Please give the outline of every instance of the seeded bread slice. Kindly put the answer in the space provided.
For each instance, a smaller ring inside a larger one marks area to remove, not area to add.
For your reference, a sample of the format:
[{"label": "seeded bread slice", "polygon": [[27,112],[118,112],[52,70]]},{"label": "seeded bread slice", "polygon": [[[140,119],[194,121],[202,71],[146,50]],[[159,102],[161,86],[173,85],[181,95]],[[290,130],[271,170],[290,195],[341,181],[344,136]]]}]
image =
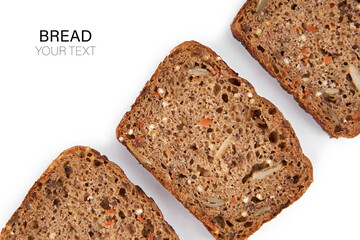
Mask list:
[{"label": "seeded bread slice", "polygon": [[87,147],[73,147],[63,152],[48,168],[30,190],[20,207],[14,214],[1,232],[0,240],[19,239],[33,240],[38,239],[137,239],[162,240],[179,239],[173,229],[166,223],[161,212],[152,199],[147,197],[145,193],[139,187],[132,184],[118,166],[94,150]]},{"label": "seeded bread slice", "polygon": [[337,1],[271,0],[248,0],[241,9],[235,18],[231,26],[232,33],[248,50],[273,77],[277,78],[283,88],[292,94],[302,107],[309,112],[325,131],[333,138],[344,137],[351,138],[357,136],[360,132],[360,30],[360,0]]},{"label": "seeded bread slice", "polygon": [[236,75],[214,51],[196,42],[190,41],[182,44],[173,49],[170,54],[159,66],[152,77],[147,83],[130,111],[125,114],[117,129],[117,138],[127,147],[143,166],[149,170],[191,213],[201,221],[216,239],[245,239],[257,230],[264,223],[272,219],[285,208],[301,197],[313,180],[311,163],[302,152],[299,142],[291,126],[276,107],[267,100],[257,95],[251,84]]}]

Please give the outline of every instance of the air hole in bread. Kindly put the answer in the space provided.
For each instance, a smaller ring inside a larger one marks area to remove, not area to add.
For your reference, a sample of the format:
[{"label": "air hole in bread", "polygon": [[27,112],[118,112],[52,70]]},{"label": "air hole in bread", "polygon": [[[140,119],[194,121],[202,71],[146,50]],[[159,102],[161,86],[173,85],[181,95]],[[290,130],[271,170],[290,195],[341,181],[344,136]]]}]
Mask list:
[{"label": "air hole in bread", "polygon": [[37,229],[39,226],[37,221],[35,220],[31,221],[29,224],[30,228],[35,229]]},{"label": "air hole in bread", "polygon": [[296,175],[294,176],[293,177],[293,183],[296,184],[299,182],[301,176],[300,175]]},{"label": "air hole in bread", "polygon": [[280,73],[279,72],[279,69],[274,65],[272,66],[275,73],[276,74]]},{"label": "air hole in bread", "polygon": [[194,144],[190,146],[190,149],[194,151],[199,149],[197,147],[196,145],[197,144]]},{"label": "air hole in bread", "polygon": [[223,107],[220,107],[216,109],[217,114],[218,113],[222,113],[223,109]]},{"label": "air hole in bread", "polygon": [[66,166],[64,170],[65,170],[65,174],[68,179],[73,171],[71,167],[70,166]]},{"label": "air hole in bread", "polygon": [[233,227],[234,226],[230,221],[226,220],[226,224],[230,227]]},{"label": "air hole in bread", "polygon": [[268,128],[268,127],[265,121],[261,119],[256,119],[257,126],[262,129],[264,130]]},{"label": "air hole in bread", "polygon": [[214,95],[218,95],[221,89],[221,86],[217,84],[214,86],[214,91],[213,89]]},{"label": "air hole in bread", "polygon": [[151,235],[149,234],[154,232],[154,227],[150,219],[147,219],[143,229],[142,230],[142,236],[146,238],[147,238]]},{"label": "air hole in bread", "polygon": [[268,111],[269,114],[272,115],[276,114],[277,111],[276,108],[270,108]]},{"label": "air hole in bread", "polygon": [[258,44],[257,49],[263,53],[265,52],[265,50],[260,44],[259,46]]},{"label": "air hole in bread", "polygon": [[266,163],[264,162],[260,164],[255,164],[252,168],[250,172],[250,173],[243,177],[242,182],[243,183],[245,183],[251,176],[252,178],[253,173],[257,171],[261,171],[261,170],[266,168],[270,166]]},{"label": "air hole in bread", "polygon": [[228,79],[228,81],[232,84],[236,86],[240,86],[241,84],[241,83],[238,79],[232,78]]},{"label": "air hole in bread", "polygon": [[[305,172],[302,165],[298,170],[296,166],[287,171],[280,161],[286,157],[291,161],[302,156],[290,125],[283,124],[283,117],[273,105],[259,97],[252,87],[236,76],[217,56],[212,57],[211,53],[194,58],[191,57],[191,52],[183,52],[177,56],[170,55],[171,61],[165,60],[156,73],[164,72],[163,77],[157,76],[148,84],[172,91],[165,101],[170,104],[165,107],[157,100],[149,104],[143,99],[135,104],[130,114],[132,118],[123,120],[118,129],[119,135],[127,140],[122,142],[129,147],[136,140],[128,141],[125,136],[133,128],[134,136],[142,138],[149,144],[143,148],[134,148],[141,154],[136,158],[143,163],[151,159],[150,171],[161,178],[178,199],[183,202],[185,206],[193,208],[200,216],[196,215],[201,220],[206,217],[204,223],[213,234],[216,230],[216,238],[223,233],[222,239],[231,239],[246,232],[247,236],[261,225],[263,219],[252,214],[264,204],[271,207],[275,212],[284,201],[277,192],[276,186],[284,187],[279,191],[283,194],[296,193],[298,187],[285,177]],[[293,156],[291,152],[279,151],[278,144],[286,140],[286,147],[294,144],[297,156]],[[131,122],[150,121],[142,130],[135,127],[125,128],[127,121]],[[178,87],[175,83],[182,73],[187,80],[193,74],[192,82],[188,81],[185,87]],[[166,135],[160,126],[176,131],[181,128],[186,135],[182,138],[177,134]],[[208,70],[202,71],[199,66],[194,68],[195,62],[204,58]],[[153,123],[160,135],[153,137],[146,127]],[[270,142],[269,137],[271,132],[276,130],[279,134],[276,141]],[[210,124],[202,126],[198,124],[204,117],[211,119]],[[288,48],[280,48],[279,55],[290,55]],[[255,204],[250,198],[257,195],[263,202]],[[191,68],[198,71],[201,77],[187,71]],[[178,127],[185,116],[188,124]],[[169,158],[168,149],[174,151],[175,155]],[[268,32],[258,25],[254,30],[261,28],[265,36]],[[212,198],[224,201],[214,201],[202,206]],[[252,226],[246,229],[244,224],[251,221]],[[279,140],[284,131],[287,136],[284,140]],[[175,79],[168,85],[167,80],[171,76]],[[305,71],[298,75],[297,80],[301,82],[301,77]],[[278,65],[279,70],[284,71],[283,66]],[[203,87],[199,86],[200,81],[204,82]],[[287,7],[290,11],[291,2]],[[266,52],[265,44],[261,43]],[[161,77],[163,85],[159,84]],[[189,100],[192,95],[194,100]],[[301,177],[299,184],[303,181]],[[290,84],[294,85],[295,80]],[[166,117],[166,121],[161,120]],[[231,189],[228,193],[227,188]]]},{"label": "air hole in bread", "polygon": [[43,184],[41,182],[37,182],[36,185],[37,187],[37,191],[40,191],[42,188]]},{"label": "air hole in bread", "polygon": [[246,159],[249,161],[253,159],[253,154],[254,153],[250,152],[246,155]]},{"label": "air hole in bread", "polygon": [[98,160],[94,160],[93,162],[95,167],[98,167],[102,165],[102,164],[103,163]]},{"label": "air hole in bread", "polygon": [[206,177],[210,176],[211,172],[210,171],[206,169],[201,167],[201,166],[198,165],[197,168],[197,172],[198,170],[200,174],[198,175],[201,176]]},{"label": "air hole in bread", "polygon": [[335,128],[334,132],[337,133],[344,131],[343,130],[342,126],[338,125],[335,127]]},{"label": "air hole in bread", "polygon": [[130,224],[127,224],[126,228],[131,235],[134,235],[136,231],[135,226],[133,224],[129,223]]},{"label": "air hole in bread", "polygon": [[57,207],[59,207],[61,205],[61,201],[59,199],[55,199],[53,202],[53,205]]},{"label": "air hole in bread", "polygon": [[228,95],[226,94],[222,94],[222,100],[226,103],[227,103],[229,99],[228,100]]},{"label": "air hole in bread", "polygon": [[108,210],[110,209],[110,205],[108,200],[109,199],[105,198],[101,200],[100,205],[103,209]]},{"label": "air hole in bread", "polygon": [[220,216],[218,216],[214,218],[217,224],[222,228],[226,227],[225,226],[225,223],[223,218],[219,215]]},{"label": "air hole in bread", "polygon": [[279,138],[278,132],[276,131],[272,131],[269,136],[269,141],[272,143],[276,144],[278,142]]},{"label": "air hole in bread", "polygon": [[240,222],[245,222],[247,219],[247,217],[240,216],[242,217],[235,219],[235,221]]},{"label": "air hole in bread", "polygon": [[120,196],[126,198],[126,190],[124,188],[120,188],[119,193]]},{"label": "air hole in bread", "polygon": [[252,226],[253,222],[247,222],[244,224],[244,228],[245,226],[247,228]]},{"label": "air hole in bread", "polygon": [[176,126],[177,130],[179,130],[179,131],[183,130],[183,126],[185,125],[182,124],[180,124]]},{"label": "air hole in bread", "polygon": [[281,142],[278,146],[279,147],[282,149],[285,149],[286,145],[286,143],[285,142]]},{"label": "air hole in bread", "polygon": [[261,110],[257,109],[253,109],[251,112],[251,116],[253,120],[254,118],[254,120],[260,117],[261,115]]}]

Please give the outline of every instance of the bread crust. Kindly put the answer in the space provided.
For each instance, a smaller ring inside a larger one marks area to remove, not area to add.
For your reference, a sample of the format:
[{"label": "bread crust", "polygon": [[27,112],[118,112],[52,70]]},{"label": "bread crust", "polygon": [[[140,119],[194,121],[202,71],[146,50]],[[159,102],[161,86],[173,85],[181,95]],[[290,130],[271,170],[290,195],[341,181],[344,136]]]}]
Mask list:
[{"label": "bread crust", "polygon": [[305,99],[294,91],[287,83],[286,78],[291,76],[283,72],[278,72],[277,74],[271,64],[272,60],[269,55],[264,54],[260,54],[258,50],[255,45],[250,42],[246,37],[246,34],[242,31],[239,30],[240,26],[238,23],[238,19],[246,17],[245,11],[250,11],[255,12],[252,10],[256,4],[257,0],[247,0],[235,17],[230,27],[232,33],[235,38],[242,43],[242,44],[248,51],[272,77],[276,78],[284,90],[293,95],[294,99],[298,102],[299,106],[303,108],[307,113],[311,114],[316,122],[320,125],[323,130],[329,134],[331,138],[337,138],[342,137],[349,138],[353,138],[360,134],[360,120],[355,121],[351,128],[348,127],[342,131],[338,132],[335,131],[336,126],[328,121],[325,121],[321,113],[320,109],[312,108]]},{"label": "bread crust", "polygon": [[[162,174],[155,170],[153,165],[146,164],[147,158],[148,157],[136,151],[137,147],[136,147],[131,139],[127,139],[125,133],[128,129],[132,115],[143,101],[143,97],[148,91],[152,91],[153,85],[158,78],[161,65],[161,63],[149,81],[148,81],[133,105],[132,105],[131,110],[124,115],[116,130],[116,137],[149,172],[153,174],[156,179],[173,195],[197,218],[198,218],[216,239],[224,239],[204,218],[203,214],[197,206],[189,206],[185,199],[172,185],[171,181],[167,181]],[[274,212],[261,219],[263,223],[267,222],[276,216],[285,208],[300,198],[312,182],[312,173],[313,171],[311,162],[303,153],[299,142],[293,130],[291,130],[291,136],[288,136],[294,139],[294,149],[296,149],[296,154],[302,163],[307,166],[307,171],[311,177],[308,180],[308,182],[304,189],[300,191],[291,199]],[[197,48],[202,50],[205,54],[210,54],[210,58],[218,58],[218,55],[208,47],[204,46],[197,42],[193,41],[188,41],[179,45],[172,50],[169,56],[167,56],[163,62],[165,62],[175,54],[179,52],[190,51]],[[291,128],[290,124],[273,104],[266,99],[257,95],[252,85],[244,79],[237,77],[237,73],[233,72],[233,77],[240,81],[255,93],[254,99],[255,98],[271,108],[277,109],[279,113],[279,118],[283,119],[282,124],[289,126]],[[251,229],[250,233],[242,237],[235,237],[231,239],[245,239],[260,228],[262,224],[255,226]],[[222,62],[227,67],[226,63]]]}]

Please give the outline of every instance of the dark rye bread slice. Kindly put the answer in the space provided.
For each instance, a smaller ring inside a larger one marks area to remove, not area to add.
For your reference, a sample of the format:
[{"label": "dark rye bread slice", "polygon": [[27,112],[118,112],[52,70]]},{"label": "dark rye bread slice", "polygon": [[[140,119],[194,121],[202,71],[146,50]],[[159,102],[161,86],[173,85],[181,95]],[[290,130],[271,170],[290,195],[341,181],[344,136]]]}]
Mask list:
[{"label": "dark rye bread slice", "polygon": [[309,112],[325,131],[333,138],[344,137],[351,138],[357,136],[360,132],[360,30],[360,0],[335,1],[271,0],[248,0],[241,9],[235,18],[231,26],[232,33],[248,50],[273,77],[277,78],[283,88],[293,95],[302,107]]},{"label": "dark rye bread slice", "polygon": [[138,240],[142,239],[155,240],[162,240],[179,239],[173,229],[166,223],[161,212],[152,199],[147,197],[145,193],[139,187],[132,184],[118,166],[94,150],[87,147],[73,147],[63,152],[52,163],[30,190],[20,207],[13,215],[1,232],[0,240],[15,239],[33,240],[38,239],[129,239]]},{"label": "dark rye bread slice", "polygon": [[148,170],[195,216],[202,222],[216,239],[245,239],[257,230],[264,223],[272,219],[285,208],[301,197],[313,180],[311,163],[303,154],[298,140],[291,126],[276,107],[267,100],[257,95],[251,84],[236,75],[214,51],[196,42],[190,41],[177,46],[159,66],[137,99],[130,112],[126,112],[117,129],[117,137]]}]

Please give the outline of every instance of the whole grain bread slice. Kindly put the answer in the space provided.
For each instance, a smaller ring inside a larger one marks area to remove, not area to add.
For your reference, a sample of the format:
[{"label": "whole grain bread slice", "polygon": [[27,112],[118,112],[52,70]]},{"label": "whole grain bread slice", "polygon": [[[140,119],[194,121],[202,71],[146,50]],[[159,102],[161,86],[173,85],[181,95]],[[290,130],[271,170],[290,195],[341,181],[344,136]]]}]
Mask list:
[{"label": "whole grain bread slice", "polygon": [[333,138],[344,137],[351,138],[360,134],[360,4],[360,0],[316,1],[292,0],[248,0],[241,9],[231,24],[231,30],[235,38],[239,40],[270,74],[278,80],[282,87],[292,95],[306,111],[310,113],[319,124]]},{"label": "whole grain bread slice", "polygon": [[291,126],[278,109],[267,100],[257,95],[251,84],[236,75],[214,51],[196,42],[190,41],[176,46],[159,66],[138,97],[130,112],[126,113],[117,128],[117,139],[127,147],[143,166],[151,172],[193,215],[199,219],[216,239],[245,239],[257,230],[264,223],[272,219],[284,209],[302,196],[313,180],[311,163],[303,153],[298,140]]},{"label": "whole grain bread slice", "polygon": [[132,184],[118,166],[94,150],[87,147],[78,146],[69,149],[60,154],[52,163],[30,190],[21,205],[8,222],[0,235],[0,240],[17,239],[31,240],[38,239],[134,239],[164,240],[179,239],[173,229],[166,223],[161,212],[152,199],[147,197],[145,193],[139,187]]}]

